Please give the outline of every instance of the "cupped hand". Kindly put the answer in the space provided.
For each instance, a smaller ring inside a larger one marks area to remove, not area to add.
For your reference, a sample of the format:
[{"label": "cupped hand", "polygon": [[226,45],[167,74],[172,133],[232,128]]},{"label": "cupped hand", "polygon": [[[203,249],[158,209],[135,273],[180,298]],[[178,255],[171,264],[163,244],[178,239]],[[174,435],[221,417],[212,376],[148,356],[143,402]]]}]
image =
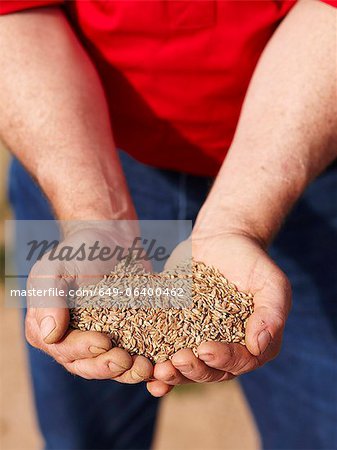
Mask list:
[{"label": "cupped hand", "polygon": [[[257,368],[276,357],[280,350],[285,322],[291,306],[291,290],[289,282],[285,275],[270,258],[258,240],[248,235],[233,232],[227,233],[222,232],[211,236],[192,236],[192,253],[195,260],[200,261],[218,268],[220,272],[240,289],[254,294],[254,311],[247,321],[245,345],[214,342],[202,342],[197,350],[197,358],[190,349],[182,349],[175,354],[170,361],[157,364],[154,369],[154,380],[148,382],[147,386],[150,393],[155,396],[163,396],[176,385],[195,382],[197,383],[226,381]],[[171,260],[176,263],[184,253],[184,244],[180,244]]]},{"label": "cupped hand", "polygon": [[[27,340],[32,345],[47,353],[70,372],[87,379],[112,379],[126,383],[136,383],[149,379],[153,372],[153,366],[149,360],[141,356],[130,356],[126,351],[119,348],[112,348],[111,340],[105,334],[94,331],[82,331],[69,329],[69,310],[66,303],[66,296],[52,295],[47,298],[28,297],[28,304],[25,327]],[[27,289],[46,289],[53,288],[59,292],[63,291],[67,293],[70,286],[75,288],[92,283],[97,283],[104,275],[112,270],[117,260],[100,258],[89,261],[87,257],[82,260],[66,260],[56,259],[51,261],[46,253],[41,260],[37,261],[30,272],[27,284]],[[76,249],[82,244],[86,243],[86,248],[98,242],[100,247],[108,247],[112,249],[118,246],[127,249],[132,242],[134,230],[122,230],[116,233],[116,227],[112,230],[103,227],[95,228],[86,226],[77,228],[67,233],[67,237],[59,244],[58,249],[69,247]]]}]

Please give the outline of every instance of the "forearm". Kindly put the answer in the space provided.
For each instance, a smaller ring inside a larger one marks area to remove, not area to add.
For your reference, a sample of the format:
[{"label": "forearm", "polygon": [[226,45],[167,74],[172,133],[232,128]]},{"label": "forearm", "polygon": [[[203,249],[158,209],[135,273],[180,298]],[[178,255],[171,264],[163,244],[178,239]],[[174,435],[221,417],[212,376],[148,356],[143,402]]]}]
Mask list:
[{"label": "forearm", "polygon": [[0,84],[0,136],[7,146],[20,160],[38,182],[49,199],[59,219],[95,219],[132,218],[134,213],[112,138],[107,107],[98,76],[92,64],[75,36],[62,12],[57,8],[48,8],[0,17],[0,65],[1,69]]},{"label": "forearm", "polygon": [[233,143],[210,194],[199,216],[196,227],[197,233],[206,233],[215,228],[219,231],[232,228],[254,233],[263,243],[268,243],[279,228],[285,216],[313,178],[326,168],[337,155],[337,147],[336,48],[336,9],[313,1],[299,3],[280,26],[270,42],[261,58],[248,91]]}]

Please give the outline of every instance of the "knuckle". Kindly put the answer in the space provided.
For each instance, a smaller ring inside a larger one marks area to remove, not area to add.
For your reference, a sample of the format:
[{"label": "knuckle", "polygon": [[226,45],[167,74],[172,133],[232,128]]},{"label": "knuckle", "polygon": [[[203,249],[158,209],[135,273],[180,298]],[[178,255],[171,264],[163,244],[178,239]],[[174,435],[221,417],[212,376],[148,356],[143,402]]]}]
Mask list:
[{"label": "knuckle", "polygon": [[71,367],[71,373],[85,379],[90,380],[94,379],[94,377],[89,373],[83,370],[79,361],[80,360],[76,360],[69,364],[65,365],[66,368],[69,372],[69,367]]},{"label": "knuckle", "polygon": [[224,345],[219,356],[219,358],[221,362],[222,365],[225,365],[234,357],[232,348],[228,345]]},{"label": "knuckle", "polygon": [[225,372],[218,381],[220,382],[229,381],[235,378],[236,378],[236,376],[229,372]]},{"label": "knuckle", "polygon": [[102,348],[105,348],[108,352],[112,347],[112,343],[108,336],[100,332],[85,332],[88,333],[93,333],[92,335],[88,334],[82,336],[87,339],[88,344]]},{"label": "knuckle", "polygon": [[62,365],[68,364],[74,362],[74,361],[61,351],[56,344],[52,344],[51,346],[50,344],[50,353],[53,358],[59,363]]},{"label": "knuckle", "polygon": [[235,368],[232,372],[232,374],[236,375],[240,375],[250,371],[254,370],[259,367],[259,362],[258,358],[254,357],[250,357],[250,358],[242,360],[237,363]]},{"label": "knuckle", "polygon": [[77,375],[77,374],[72,364],[63,364],[63,366],[67,371],[68,372],[73,375]]},{"label": "knuckle", "polygon": [[125,374],[129,374],[129,370],[126,370],[122,368],[112,368],[108,366],[103,366],[98,369],[99,378],[106,379],[112,379],[120,377]]},{"label": "knuckle", "polygon": [[74,368],[72,363],[60,363],[61,366],[68,372],[73,375],[77,376],[79,374],[77,374],[75,369]]},{"label": "knuckle", "polygon": [[208,371],[203,371],[198,374],[196,378],[197,383],[206,383],[214,381],[214,378],[212,372]]},{"label": "knuckle", "polygon": [[50,353],[56,361],[62,364],[62,365],[66,364],[70,364],[74,362],[76,358],[74,354],[74,350],[71,344],[64,342],[59,342],[61,343],[50,344],[47,346]]},{"label": "knuckle", "polygon": [[176,375],[174,371],[173,370],[166,373],[161,377],[163,381],[169,382],[174,380],[176,377]]},{"label": "knuckle", "polygon": [[276,333],[280,333],[284,328],[286,324],[287,315],[287,311],[285,310],[284,305],[278,306],[274,305],[272,309],[270,307],[264,306],[259,307],[259,311],[261,315],[259,322],[259,326],[262,328],[267,328],[270,330],[275,330],[272,333],[272,338]]}]

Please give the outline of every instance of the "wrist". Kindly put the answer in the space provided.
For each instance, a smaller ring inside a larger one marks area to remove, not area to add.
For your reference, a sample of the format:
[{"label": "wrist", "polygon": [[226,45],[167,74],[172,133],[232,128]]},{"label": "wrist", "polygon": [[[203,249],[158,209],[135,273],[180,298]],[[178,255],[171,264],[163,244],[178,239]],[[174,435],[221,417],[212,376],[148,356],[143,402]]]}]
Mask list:
[{"label": "wrist", "polygon": [[192,239],[202,239],[221,235],[238,236],[243,236],[251,239],[258,243],[262,248],[266,249],[273,239],[281,224],[281,218],[277,227],[274,222],[272,226],[262,219],[258,220],[254,215],[250,215],[248,211],[232,206],[222,207],[211,205],[206,202],[200,211],[193,229]]},{"label": "wrist", "polygon": [[199,213],[195,227],[195,232],[198,236],[225,233],[233,233],[248,236],[259,242],[265,248],[269,245],[278,231],[288,213],[303,191],[305,186],[305,180],[300,171],[286,175],[282,172],[286,169],[282,166],[275,167],[271,165],[266,166],[259,164],[253,167],[247,165],[241,158],[240,148],[232,149],[221,169],[210,193]]},{"label": "wrist", "polygon": [[62,234],[63,239],[73,238],[75,236],[86,236],[105,243],[107,244],[111,241],[114,242],[125,243],[125,247],[126,249],[128,244],[129,246],[134,242],[135,238],[141,235],[138,220],[70,220],[61,220],[59,224]]},{"label": "wrist", "polygon": [[64,194],[60,193],[58,197],[54,197],[50,199],[55,212],[56,217],[60,220],[69,221],[81,221],[85,222],[90,221],[99,221],[132,220],[136,220],[136,213],[130,198],[125,197],[125,198],[122,202],[120,198],[117,204],[114,200],[107,196],[96,195],[98,197],[90,195],[90,198],[86,198],[86,193],[83,194],[83,198],[79,199],[72,198],[69,202],[67,193]]},{"label": "wrist", "polygon": [[135,209],[123,176],[117,173],[113,183],[101,173],[89,172],[85,174],[77,173],[72,169],[69,174],[63,174],[62,180],[56,176],[47,172],[38,177],[38,182],[51,204],[57,219],[67,221],[100,221],[123,220],[133,220],[137,218]]}]

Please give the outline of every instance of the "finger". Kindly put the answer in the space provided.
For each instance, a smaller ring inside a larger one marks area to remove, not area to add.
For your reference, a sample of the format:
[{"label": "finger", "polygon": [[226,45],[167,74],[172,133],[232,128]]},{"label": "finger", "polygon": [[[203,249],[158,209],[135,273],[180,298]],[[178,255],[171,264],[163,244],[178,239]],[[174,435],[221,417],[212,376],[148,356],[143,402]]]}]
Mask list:
[{"label": "finger", "polygon": [[280,315],[274,310],[264,306],[259,307],[257,306],[254,312],[247,321],[246,328],[246,336],[245,340],[246,346],[252,355],[259,356],[263,355],[268,351],[269,354],[271,345],[277,352],[279,349],[281,344],[281,340],[285,324],[286,317]]},{"label": "finger", "polygon": [[162,397],[169,393],[173,388],[173,386],[171,386],[161,381],[154,380],[156,381],[151,381],[147,382],[146,387],[147,385],[147,389],[152,396],[157,397]]},{"label": "finger", "polygon": [[68,329],[69,321],[69,312],[67,308],[57,309],[46,309],[28,308],[25,320],[26,337],[29,343],[35,347],[42,348],[46,344],[51,344],[60,340],[64,335]]},{"label": "finger", "polygon": [[[29,317],[34,317],[38,325],[40,335],[43,341],[49,344],[54,343],[61,339],[64,335],[68,328],[69,320],[69,311],[66,304],[66,293],[68,289],[67,283],[61,275],[62,271],[59,265],[52,264],[48,261],[42,260],[35,264],[31,272],[27,281],[27,286],[30,294],[27,299],[28,303],[28,309],[27,313]],[[48,293],[41,297],[36,293],[39,291]],[[57,294],[60,293],[64,293],[63,297]]]},{"label": "finger", "polygon": [[87,379],[112,379],[118,377],[131,368],[133,363],[131,356],[124,350],[116,347],[94,358],[80,359],[76,360],[69,364],[65,364],[65,366],[70,372]]},{"label": "finger", "polygon": [[59,341],[64,335],[68,328],[69,322],[69,312],[68,308],[40,308],[38,309],[30,309],[29,311],[34,315],[38,325],[40,335],[43,341],[47,344],[51,344]]},{"label": "finger", "polygon": [[247,321],[246,330],[246,337],[245,341],[247,348],[251,354],[258,356],[263,355],[271,344],[275,352],[278,353],[281,343],[281,338],[284,328],[286,319],[289,313],[291,305],[291,289],[288,279],[282,274],[278,273],[269,281],[268,285],[263,286],[263,288],[256,292],[254,296],[254,312]]},{"label": "finger", "polygon": [[140,383],[140,382],[148,380],[153,374],[153,366],[150,361],[146,358],[142,356],[132,356],[133,363],[131,369],[124,372],[121,376],[114,378],[115,380],[123,383],[132,384]]},{"label": "finger", "polygon": [[190,380],[200,383],[205,382],[222,381],[227,378],[228,375],[223,372],[223,371],[212,368],[206,365],[205,363],[195,356],[191,349],[182,349],[175,354],[172,359],[172,363],[176,369],[178,369],[184,376]]},{"label": "finger", "polygon": [[69,330],[63,338],[56,344],[46,344],[41,338],[36,320],[34,317],[31,321],[27,315],[26,320],[26,334],[28,342],[32,345],[46,352],[61,364],[73,362],[76,359],[80,359],[94,357],[111,349],[112,345],[111,341],[107,335],[94,331]]},{"label": "finger", "polygon": [[166,361],[161,363],[157,363],[154,368],[154,375],[153,373],[155,379],[163,382],[169,385],[175,385],[182,384],[191,383],[191,380],[187,379],[172,363],[169,359]]},{"label": "finger", "polygon": [[[224,371],[236,376],[255,369],[259,366],[259,362],[257,358],[249,353],[249,352],[242,344],[228,344],[220,342],[203,342],[198,348],[198,354],[200,359],[208,366],[219,370]],[[228,379],[232,379],[231,378],[228,374]]]},{"label": "finger", "polygon": [[77,359],[93,358],[110,350],[112,346],[111,340],[105,334],[94,331],[90,331],[70,330],[62,340],[55,344],[45,344],[42,349],[45,350],[59,362],[71,362]]}]

